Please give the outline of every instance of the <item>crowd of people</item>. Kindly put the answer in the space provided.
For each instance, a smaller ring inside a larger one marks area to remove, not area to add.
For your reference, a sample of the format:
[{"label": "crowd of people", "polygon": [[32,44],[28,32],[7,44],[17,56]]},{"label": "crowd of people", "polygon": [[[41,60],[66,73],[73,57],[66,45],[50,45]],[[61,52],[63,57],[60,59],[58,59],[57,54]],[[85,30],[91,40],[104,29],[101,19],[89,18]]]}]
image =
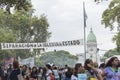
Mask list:
[{"label": "crowd of people", "polygon": [[13,63],[11,66],[10,64],[8,69],[4,69],[4,71],[0,66],[0,80],[120,80],[120,66],[119,62],[120,63],[117,57],[113,57],[106,62],[107,63],[101,63],[99,66],[97,62],[94,62],[90,59],[86,59],[84,65],[83,65],[80,63],[76,63],[74,67],[70,67],[67,65],[66,65],[62,68],[58,66],[54,65],[47,64],[43,67],[35,67],[35,66],[31,68],[26,65],[19,66],[19,62],[16,60],[15,59]]}]

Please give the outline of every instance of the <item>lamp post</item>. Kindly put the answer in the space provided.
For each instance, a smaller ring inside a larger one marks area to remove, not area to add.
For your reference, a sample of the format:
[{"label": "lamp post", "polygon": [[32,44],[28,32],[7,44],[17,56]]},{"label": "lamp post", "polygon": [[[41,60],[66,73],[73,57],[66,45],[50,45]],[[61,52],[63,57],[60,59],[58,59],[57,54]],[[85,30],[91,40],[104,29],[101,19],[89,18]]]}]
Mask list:
[{"label": "lamp post", "polygon": [[[30,28],[30,40],[29,41],[30,43],[34,41],[34,30],[33,32],[34,28],[32,25]],[[32,48],[31,47],[30,52],[31,56],[33,56],[34,49]]]},{"label": "lamp post", "polygon": [[107,0],[95,0],[93,1],[97,4],[100,3],[104,1],[109,1]]},{"label": "lamp post", "polygon": [[97,48],[96,53],[96,61],[98,64],[98,56],[99,48]]},{"label": "lamp post", "polygon": [[34,26],[30,27],[30,36],[31,40],[30,38],[31,41],[29,42],[33,42],[34,38],[34,30],[33,32],[34,27],[32,27]]}]

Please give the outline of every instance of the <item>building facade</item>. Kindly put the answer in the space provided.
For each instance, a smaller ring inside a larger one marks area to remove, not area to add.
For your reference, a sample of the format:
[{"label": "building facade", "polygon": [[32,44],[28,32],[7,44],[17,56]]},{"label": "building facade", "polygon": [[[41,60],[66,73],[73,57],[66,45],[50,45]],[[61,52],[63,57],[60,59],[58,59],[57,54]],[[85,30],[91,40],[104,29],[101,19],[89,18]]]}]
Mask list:
[{"label": "building facade", "polygon": [[[98,52],[97,44],[97,40],[95,35],[91,27],[89,34],[87,35],[86,48],[87,46],[86,55],[86,59],[88,59],[88,58],[93,60],[93,62],[98,62],[99,65],[100,61],[100,58]],[[78,62],[84,64],[84,59],[85,61],[84,57],[85,59],[84,55],[86,54],[82,53],[78,53],[80,54],[77,54],[78,58],[78,60],[77,64]]]},{"label": "building facade", "polygon": [[97,62],[98,58],[97,60],[98,57],[97,52],[97,40],[95,34],[93,32],[92,28],[91,28],[89,33],[87,37],[87,50],[86,57],[92,59],[92,60]]}]

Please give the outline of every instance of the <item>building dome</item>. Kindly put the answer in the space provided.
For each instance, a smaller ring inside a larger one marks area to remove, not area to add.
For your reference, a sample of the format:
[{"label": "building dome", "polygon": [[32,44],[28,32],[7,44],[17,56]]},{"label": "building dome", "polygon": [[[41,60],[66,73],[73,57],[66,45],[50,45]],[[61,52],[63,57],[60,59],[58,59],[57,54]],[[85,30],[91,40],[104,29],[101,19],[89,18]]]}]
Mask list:
[{"label": "building dome", "polygon": [[96,37],[92,30],[92,27],[90,31],[90,32],[87,37],[87,42],[96,42]]}]

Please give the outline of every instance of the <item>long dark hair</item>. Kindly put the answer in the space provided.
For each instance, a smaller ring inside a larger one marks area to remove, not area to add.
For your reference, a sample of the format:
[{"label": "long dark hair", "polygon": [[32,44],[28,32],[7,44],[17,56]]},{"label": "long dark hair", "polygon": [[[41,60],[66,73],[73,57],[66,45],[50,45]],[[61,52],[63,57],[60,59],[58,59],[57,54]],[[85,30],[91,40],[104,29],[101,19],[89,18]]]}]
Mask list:
[{"label": "long dark hair", "polygon": [[13,68],[15,69],[19,69],[19,62],[16,60],[14,60],[13,63]]},{"label": "long dark hair", "polygon": [[51,65],[50,64],[46,64],[46,67],[51,70]]},{"label": "long dark hair", "polygon": [[78,77],[77,73],[78,74],[79,67],[83,65],[80,63],[76,63],[73,71],[73,75],[77,77]]},{"label": "long dark hair", "polygon": [[111,67],[112,66],[112,62],[117,58],[118,59],[117,57],[113,57],[109,59],[106,64],[105,67],[109,67],[107,66]]},{"label": "long dark hair", "polygon": [[0,76],[2,79],[3,80],[4,78],[4,72],[1,66],[0,67]]},{"label": "long dark hair", "polygon": [[91,70],[91,68],[86,65],[88,64],[93,61],[90,59],[86,59],[84,65],[85,70]]},{"label": "long dark hair", "polygon": [[75,69],[78,70],[80,66],[81,68],[82,64],[80,63],[76,63],[75,65]]}]

